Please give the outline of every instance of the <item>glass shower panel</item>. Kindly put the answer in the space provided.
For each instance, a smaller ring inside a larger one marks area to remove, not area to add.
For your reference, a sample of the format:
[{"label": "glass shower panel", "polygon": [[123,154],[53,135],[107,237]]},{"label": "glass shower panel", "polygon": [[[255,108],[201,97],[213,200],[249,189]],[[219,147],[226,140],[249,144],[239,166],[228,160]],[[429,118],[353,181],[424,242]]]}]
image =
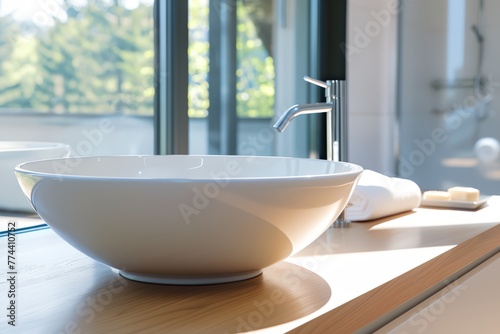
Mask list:
[{"label": "glass shower panel", "polygon": [[500,2],[492,0],[424,0],[418,1],[402,0],[402,8],[399,35],[398,111],[400,124],[400,135],[398,167],[399,175],[414,180],[424,190],[438,189],[445,190],[452,186],[472,186],[480,189],[483,194],[496,194],[500,189],[500,119],[497,112],[500,102],[495,97],[500,81],[500,66],[497,61],[500,51],[500,41],[496,38],[500,30],[500,24],[497,18],[500,13]]}]

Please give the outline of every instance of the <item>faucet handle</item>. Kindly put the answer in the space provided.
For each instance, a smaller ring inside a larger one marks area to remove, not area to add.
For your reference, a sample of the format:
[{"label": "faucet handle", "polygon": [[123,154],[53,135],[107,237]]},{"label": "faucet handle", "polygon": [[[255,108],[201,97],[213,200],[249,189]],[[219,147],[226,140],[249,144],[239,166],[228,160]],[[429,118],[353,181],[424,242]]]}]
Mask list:
[{"label": "faucet handle", "polygon": [[315,79],[308,76],[304,76],[303,79],[308,82],[314,84],[323,88],[328,88],[329,85],[327,83],[320,80]]}]

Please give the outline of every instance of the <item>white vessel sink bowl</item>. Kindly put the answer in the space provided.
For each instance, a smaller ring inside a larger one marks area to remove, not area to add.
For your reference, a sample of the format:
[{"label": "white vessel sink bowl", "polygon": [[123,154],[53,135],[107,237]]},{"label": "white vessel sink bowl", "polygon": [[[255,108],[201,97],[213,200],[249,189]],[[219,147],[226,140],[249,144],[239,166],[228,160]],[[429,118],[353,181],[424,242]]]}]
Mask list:
[{"label": "white vessel sink bowl", "polygon": [[320,160],[272,157],[218,156],[124,156],[57,159],[22,164],[16,167],[16,175],[23,190],[42,219],[67,242],[94,259],[119,270],[124,277],[140,281],[171,284],[203,284],[229,282],[249,278],[260,274],[262,269],[282,260],[304,248],[322,234],[338,216],[347,203],[362,168],[353,164]]},{"label": "white vessel sink bowl", "polygon": [[60,143],[44,142],[10,141],[0,141],[0,210],[5,210],[29,212],[34,212],[29,202],[21,190],[16,179],[14,172],[14,168],[19,164],[25,162],[45,159],[66,157],[70,154],[70,149],[69,145]]}]

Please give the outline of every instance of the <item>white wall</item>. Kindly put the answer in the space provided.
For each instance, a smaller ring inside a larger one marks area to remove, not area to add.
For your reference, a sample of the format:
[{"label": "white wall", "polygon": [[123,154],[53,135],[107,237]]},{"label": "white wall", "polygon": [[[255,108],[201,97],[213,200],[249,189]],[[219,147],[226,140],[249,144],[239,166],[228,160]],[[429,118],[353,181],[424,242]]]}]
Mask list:
[{"label": "white wall", "polygon": [[348,108],[349,133],[348,146],[349,161],[360,165],[367,169],[371,169],[387,175],[395,175],[395,139],[395,99],[397,51],[396,43],[397,29],[397,0],[348,0],[348,31],[346,52],[347,62]]}]

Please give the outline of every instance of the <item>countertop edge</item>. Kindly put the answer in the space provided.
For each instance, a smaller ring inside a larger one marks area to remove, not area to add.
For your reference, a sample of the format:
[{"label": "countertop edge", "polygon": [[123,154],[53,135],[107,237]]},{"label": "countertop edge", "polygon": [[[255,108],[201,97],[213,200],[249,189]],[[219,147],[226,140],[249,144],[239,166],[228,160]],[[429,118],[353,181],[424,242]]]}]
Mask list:
[{"label": "countertop edge", "polygon": [[500,225],[497,225],[462,243],[442,254],[378,287],[322,315],[288,332],[289,333],[329,333],[333,329],[339,333],[371,333],[435,293],[487,259],[500,251]]}]

